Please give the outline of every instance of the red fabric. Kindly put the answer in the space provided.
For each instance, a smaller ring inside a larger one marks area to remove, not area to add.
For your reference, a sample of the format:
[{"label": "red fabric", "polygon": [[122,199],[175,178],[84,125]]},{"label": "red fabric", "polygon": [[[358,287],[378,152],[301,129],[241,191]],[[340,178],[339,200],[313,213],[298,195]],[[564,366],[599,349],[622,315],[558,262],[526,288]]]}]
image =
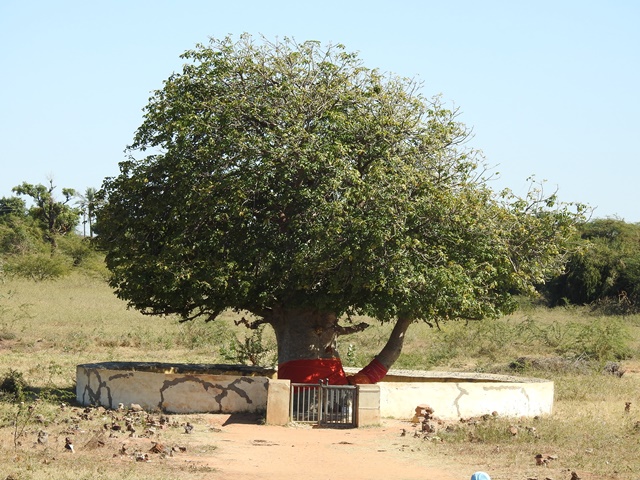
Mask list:
[{"label": "red fabric", "polygon": [[278,379],[287,379],[294,383],[299,383],[316,384],[321,380],[328,380],[330,385],[344,385],[348,384],[346,376],[340,359],[336,358],[332,359],[314,359],[294,360],[278,365]]},{"label": "red fabric", "polygon": [[371,384],[375,384],[381,380],[387,373],[388,369],[380,362],[375,357],[371,362],[360,371],[356,374],[356,378],[359,376],[363,375],[368,378]]}]

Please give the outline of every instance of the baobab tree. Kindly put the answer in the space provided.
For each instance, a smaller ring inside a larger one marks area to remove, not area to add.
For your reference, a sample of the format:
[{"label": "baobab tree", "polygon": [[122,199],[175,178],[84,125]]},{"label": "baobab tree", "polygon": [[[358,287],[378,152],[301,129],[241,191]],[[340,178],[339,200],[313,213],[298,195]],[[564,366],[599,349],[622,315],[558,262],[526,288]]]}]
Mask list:
[{"label": "baobab tree", "polygon": [[[279,377],[308,383],[326,377],[333,383],[368,383],[378,381],[399,356],[406,329],[414,322],[438,323],[446,320],[492,318],[515,309],[512,292],[527,292],[561,266],[575,219],[574,212],[534,188],[524,200],[494,193],[486,184],[481,153],[468,148],[469,130],[458,121],[458,113],[422,96],[418,83],[364,67],[358,57],[340,45],[323,46],[317,42],[257,41],[247,36],[212,41],[185,53],[183,71],[170,76],[152,96],[118,176],[106,179],[100,195],[108,201],[98,209],[99,243],[105,251],[115,293],[146,315],[178,314],[185,320],[213,320],[227,308],[255,315],[244,323],[253,328],[266,324],[273,326],[278,346]],[[396,324],[388,343],[361,373],[347,380],[335,345],[339,335],[364,330],[368,324],[349,321],[355,313]]]}]

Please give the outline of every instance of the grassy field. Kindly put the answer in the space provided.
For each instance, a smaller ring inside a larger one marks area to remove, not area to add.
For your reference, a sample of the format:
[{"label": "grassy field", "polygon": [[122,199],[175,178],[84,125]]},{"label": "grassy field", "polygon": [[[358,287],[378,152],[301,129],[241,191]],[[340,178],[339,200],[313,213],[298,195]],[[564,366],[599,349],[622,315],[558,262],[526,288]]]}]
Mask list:
[{"label": "grassy field", "polygon": [[[548,309],[524,303],[519,313],[499,320],[472,323],[454,322],[443,325],[440,330],[414,324],[407,334],[404,352],[395,366],[399,368],[512,373],[515,360],[526,356],[531,361],[519,362],[524,374],[554,379],[557,389],[554,415],[537,419],[493,419],[454,426],[439,436],[441,441],[429,445],[433,454],[453,456],[461,463],[489,468],[501,478],[570,479],[569,470],[590,472],[591,478],[639,480],[640,472],[640,316],[603,317],[581,308]],[[150,318],[126,308],[126,304],[116,298],[102,280],[77,274],[54,282],[38,282],[14,279],[0,283],[0,381],[5,391],[0,393],[0,479],[133,478],[175,478],[175,472],[165,471],[160,463],[154,469],[111,470],[108,458],[76,463],[71,467],[61,460],[53,466],[44,452],[30,446],[44,423],[63,432],[73,421],[73,414],[60,408],[61,403],[73,405],[76,364],[103,361],[164,361],[188,363],[228,363],[243,352],[236,338],[242,343],[247,331],[234,325],[232,312],[209,324],[199,321],[180,323],[174,318]],[[347,366],[365,365],[385,342],[391,327],[375,325],[362,333],[340,339],[339,349]],[[266,329],[261,340],[252,344],[267,359],[273,359],[274,338]],[[558,456],[542,474],[533,467],[533,455],[542,452]],[[627,372],[621,376],[602,374],[602,368],[613,359]],[[508,428],[515,423],[522,427],[535,426],[535,434],[512,435]],[[181,478],[209,478],[206,472],[181,472]],[[416,456],[424,453],[424,446],[415,445]]]}]

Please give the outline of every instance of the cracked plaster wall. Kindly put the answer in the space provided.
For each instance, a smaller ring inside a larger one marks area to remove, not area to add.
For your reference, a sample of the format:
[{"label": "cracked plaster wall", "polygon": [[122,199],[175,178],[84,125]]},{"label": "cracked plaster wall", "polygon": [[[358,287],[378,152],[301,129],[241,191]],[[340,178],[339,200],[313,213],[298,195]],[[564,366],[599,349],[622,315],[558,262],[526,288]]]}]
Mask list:
[{"label": "cracked plaster wall", "polygon": [[530,417],[552,413],[554,393],[554,385],[552,381],[541,381],[537,382],[504,382],[410,382],[404,383],[380,382],[380,412],[382,417],[399,418],[411,418],[417,405],[427,404],[433,408],[435,416],[444,419],[468,418],[494,412],[504,416],[523,416]]},{"label": "cracked plaster wall", "polygon": [[84,405],[101,405],[107,408],[115,409],[121,403],[127,406],[136,403],[149,410],[159,410],[171,413],[189,413],[200,412],[223,413],[257,412],[266,410],[267,398],[267,390],[269,378],[256,376],[241,376],[202,374],[183,374],[156,372],[112,370],[86,367],[81,365],[77,367],[76,393],[78,402]]}]

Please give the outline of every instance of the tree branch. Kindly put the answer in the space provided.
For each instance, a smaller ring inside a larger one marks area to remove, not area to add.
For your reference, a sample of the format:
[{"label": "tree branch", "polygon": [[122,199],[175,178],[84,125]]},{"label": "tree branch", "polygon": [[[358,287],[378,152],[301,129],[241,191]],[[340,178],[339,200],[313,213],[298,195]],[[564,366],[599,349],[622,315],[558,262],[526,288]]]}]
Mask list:
[{"label": "tree branch", "polygon": [[262,325],[269,323],[267,319],[263,318],[260,318],[250,322],[244,316],[239,320],[234,320],[234,324],[237,326],[241,325],[241,324],[250,329],[254,330],[258,328]]},{"label": "tree branch", "polygon": [[371,325],[364,322],[359,323],[351,326],[346,327],[342,326],[337,323],[333,326],[336,336],[349,335],[347,334],[357,333],[363,331]]}]

